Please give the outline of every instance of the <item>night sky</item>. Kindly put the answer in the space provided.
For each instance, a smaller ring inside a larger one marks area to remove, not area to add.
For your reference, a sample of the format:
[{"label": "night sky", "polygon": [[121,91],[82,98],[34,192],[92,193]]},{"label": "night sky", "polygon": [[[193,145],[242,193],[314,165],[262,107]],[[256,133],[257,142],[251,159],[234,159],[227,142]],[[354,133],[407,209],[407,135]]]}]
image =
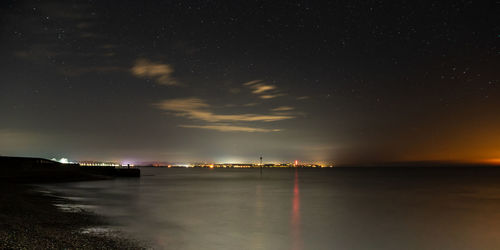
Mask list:
[{"label": "night sky", "polygon": [[191,1],[95,1],[2,1],[0,19],[0,154],[124,162],[156,161],[171,162],[257,162],[262,153],[265,162],[325,162],[339,164],[368,164],[399,161],[500,161],[500,7],[493,1],[329,1]]}]

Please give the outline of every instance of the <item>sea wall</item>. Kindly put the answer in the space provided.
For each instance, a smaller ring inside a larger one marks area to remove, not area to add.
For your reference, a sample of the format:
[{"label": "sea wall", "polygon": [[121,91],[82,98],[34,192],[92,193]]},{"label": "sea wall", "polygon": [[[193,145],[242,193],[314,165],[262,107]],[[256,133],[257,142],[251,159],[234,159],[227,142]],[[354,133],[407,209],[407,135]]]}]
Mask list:
[{"label": "sea wall", "polygon": [[66,181],[75,181],[92,180],[107,179],[115,177],[140,177],[140,169],[135,168],[129,169],[119,169],[112,167],[100,167],[96,166],[88,167],[84,167],[77,164],[65,164],[41,158],[19,157],[2,157],[0,159],[0,181],[8,182],[25,183],[57,182]]}]

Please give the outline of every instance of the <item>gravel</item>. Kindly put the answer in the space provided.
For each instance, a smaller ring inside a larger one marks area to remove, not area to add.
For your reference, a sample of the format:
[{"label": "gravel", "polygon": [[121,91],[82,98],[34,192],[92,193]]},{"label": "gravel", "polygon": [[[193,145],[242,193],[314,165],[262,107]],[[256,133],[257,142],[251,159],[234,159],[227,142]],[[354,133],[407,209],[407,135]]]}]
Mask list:
[{"label": "gravel", "polygon": [[31,186],[21,184],[5,183],[0,185],[0,249],[76,249],[146,249],[145,244],[137,241],[119,232],[107,233],[88,233],[88,228],[102,228],[108,224],[104,218],[92,213],[83,210],[79,212],[65,212],[52,204],[63,203],[70,203],[71,201],[51,196],[44,195],[43,193],[35,192]]}]

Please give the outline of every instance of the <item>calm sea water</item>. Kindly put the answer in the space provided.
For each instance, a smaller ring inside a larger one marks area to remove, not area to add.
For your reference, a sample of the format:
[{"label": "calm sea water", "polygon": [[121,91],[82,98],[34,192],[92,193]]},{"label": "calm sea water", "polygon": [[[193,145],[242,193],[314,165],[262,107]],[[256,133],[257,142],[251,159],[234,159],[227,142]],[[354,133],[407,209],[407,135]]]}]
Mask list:
[{"label": "calm sea water", "polygon": [[119,229],[160,249],[368,249],[500,249],[500,179],[492,176],[477,177],[424,174],[409,174],[405,172],[324,169],[265,169],[261,179],[258,169],[164,169],[142,168],[142,178],[123,178],[112,180],[45,185],[41,187],[73,200],[84,208],[106,216],[116,223]]}]

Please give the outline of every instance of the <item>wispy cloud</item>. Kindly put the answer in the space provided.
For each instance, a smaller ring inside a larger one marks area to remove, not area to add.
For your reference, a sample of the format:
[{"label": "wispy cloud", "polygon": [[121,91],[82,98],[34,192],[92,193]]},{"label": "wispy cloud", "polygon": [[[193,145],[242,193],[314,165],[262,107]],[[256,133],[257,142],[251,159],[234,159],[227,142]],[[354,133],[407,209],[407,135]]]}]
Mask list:
[{"label": "wispy cloud", "polygon": [[274,85],[267,84],[262,82],[262,80],[254,80],[244,83],[243,85],[248,87],[252,89],[252,93],[257,95],[262,99],[270,99],[285,95],[286,94],[280,93],[277,91],[277,87]]},{"label": "wispy cloud", "polygon": [[275,98],[280,96],[284,96],[286,94],[282,94],[283,93],[279,94],[270,94],[258,96],[262,99],[270,99]]},{"label": "wispy cloud", "polygon": [[272,85],[271,85],[258,84],[253,86],[254,90],[253,89],[252,93],[257,94],[258,94],[275,89],[276,89],[276,87]]},{"label": "wispy cloud", "polygon": [[217,114],[210,110],[211,106],[200,99],[196,98],[182,98],[180,99],[175,99],[165,100],[157,104],[160,109],[173,112],[178,116],[186,117],[190,119],[200,120],[208,122],[270,122],[291,119],[295,118],[295,116],[287,115],[276,115],[254,114]]},{"label": "wispy cloud", "polygon": [[286,106],[282,106],[275,108],[271,109],[271,111],[278,112],[286,111],[290,111],[295,109],[294,107]]},{"label": "wispy cloud", "polygon": [[165,64],[151,61],[147,59],[141,58],[142,59],[137,59],[135,63],[131,69],[131,72],[134,76],[144,78],[149,78],[154,80],[159,84],[172,86],[175,85],[181,85],[176,79],[172,77],[174,70],[172,66],[168,64]]},{"label": "wispy cloud", "polygon": [[251,107],[259,105],[259,103],[251,102],[253,103],[247,103],[242,106],[246,107]]},{"label": "wispy cloud", "polygon": [[242,126],[228,125],[220,124],[222,125],[179,125],[179,127],[188,128],[196,128],[201,129],[214,130],[222,132],[275,132],[282,131],[279,129],[270,129],[251,127]]},{"label": "wispy cloud", "polygon": [[250,86],[255,84],[261,82],[261,80],[254,80],[247,82],[242,85],[246,86]]}]

